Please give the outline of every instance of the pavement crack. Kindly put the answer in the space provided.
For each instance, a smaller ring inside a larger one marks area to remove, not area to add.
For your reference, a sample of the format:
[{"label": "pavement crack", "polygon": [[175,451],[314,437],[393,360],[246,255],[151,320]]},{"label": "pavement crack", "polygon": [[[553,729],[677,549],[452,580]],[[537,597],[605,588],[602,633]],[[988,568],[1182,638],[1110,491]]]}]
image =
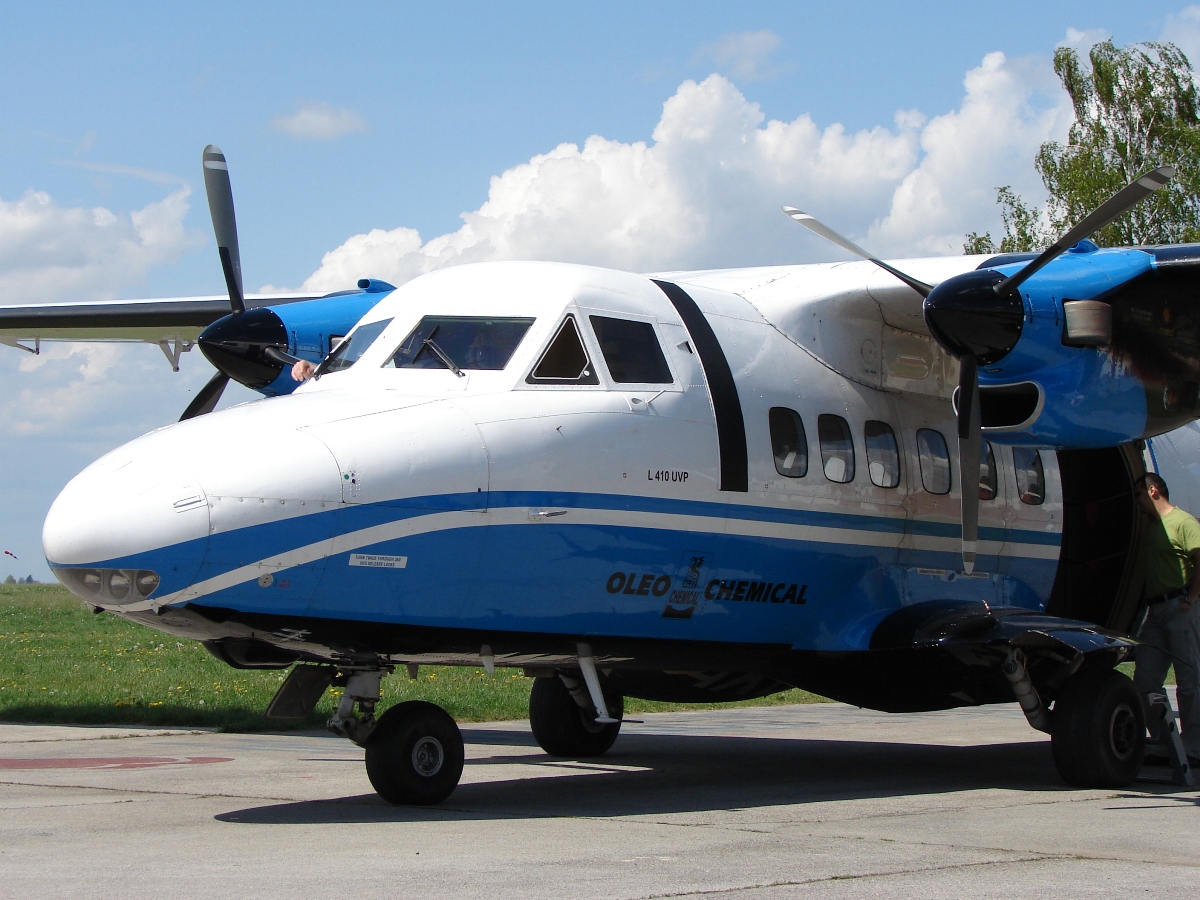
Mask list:
[{"label": "pavement crack", "polygon": [[719,888],[663,893],[646,895],[642,900],[670,900],[676,898],[723,895],[752,890],[761,890],[783,887],[803,886],[841,881],[851,881],[947,871],[964,870],[989,866],[1016,863],[1039,862],[1064,858],[1060,856],[1036,854],[1007,859],[979,861],[975,862],[868,872],[856,874],[832,875],[808,879],[789,879]]},{"label": "pavement crack", "polygon": [[172,791],[155,789],[142,789],[123,787],[108,787],[96,785],[74,785],[52,784],[33,782],[0,780],[0,785],[19,787],[32,787],[68,791],[94,791],[107,793],[172,797],[183,797],[197,799],[215,798],[251,801],[266,801],[284,803],[298,803],[307,801],[292,797],[245,795],[205,792]]}]

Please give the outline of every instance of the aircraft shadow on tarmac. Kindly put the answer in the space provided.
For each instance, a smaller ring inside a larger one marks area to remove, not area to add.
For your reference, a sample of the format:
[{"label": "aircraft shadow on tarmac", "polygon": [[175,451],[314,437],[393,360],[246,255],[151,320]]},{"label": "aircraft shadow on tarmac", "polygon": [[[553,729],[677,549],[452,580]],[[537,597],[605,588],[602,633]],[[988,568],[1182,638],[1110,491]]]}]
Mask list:
[{"label": "aircraft shadow on tarmac", "polygon": [[[242,824],[324,824],[437,819],[499,819],[580,816],[598,817],[762,808],[788,804],[908,796],[994,788],[1052,792],[1067,790],[1055,770],[1048,740],[967,746],[753,737],[626,734],[604,757],[575,761],[541,755],[505,754],[468,759],[463,782],[445,804],[427,808],[390,806],[374,794],[260,806],[219,814],[218,821]],[[472,769],[504,765],[554,768],[553,776],[472,781]],[[469,745],[526,746],[520,733],[463,731]]]}]

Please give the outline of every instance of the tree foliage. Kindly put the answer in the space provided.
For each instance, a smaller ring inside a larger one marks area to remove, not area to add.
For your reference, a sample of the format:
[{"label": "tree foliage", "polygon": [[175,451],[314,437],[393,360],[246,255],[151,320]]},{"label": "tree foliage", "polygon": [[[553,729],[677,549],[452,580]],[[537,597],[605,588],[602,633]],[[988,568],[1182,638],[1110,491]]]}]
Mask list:
[{"label": "tree foliage", "polygon": [[1074,48],[1058,48],[1054,58],[1055,71],[1072,101],[1075,117],[1065,145],[1050,141],[1042,145],[1034,162],[1049,195],[1045,211],[1025,203],[1009,186],[997,190],[1005,233],[998,248],[989,234],[968,234],[963,252],[980,253],[1040,250],[1139,175],[1165,164],[1177,167],[1173,182],[1094,235],[1092,239],[1102,246],[1200,241],[1200,108],[1190,63],[1183,52],[1170,43],[1146,43],[1119,49],[1108,40],[1092,46],[1086,68]]}]

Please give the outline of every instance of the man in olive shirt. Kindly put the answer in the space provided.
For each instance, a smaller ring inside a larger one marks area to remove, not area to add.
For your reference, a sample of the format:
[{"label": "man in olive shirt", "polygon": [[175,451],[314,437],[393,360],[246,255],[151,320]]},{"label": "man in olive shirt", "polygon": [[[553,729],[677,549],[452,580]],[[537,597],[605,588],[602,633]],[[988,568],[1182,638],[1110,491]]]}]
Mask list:
[{"label": "man in olive shirt", "polygon": [[1181,725],[1181,734],[1189,762],[1200,767],[1200,671],[1200,546],[1200,525],[1194,517],[1170,504],[1167,485],[1159,475],[1148,473],[1136,482],[1135,495],[1139,504],[1152,520],[1142,545],[1146,581],[1147,615],[1138,636],[1144,643],[1137,648],[1134,684],[1143,695],[1162,692],[1164,679],[1170,666],[1174,663]]}]

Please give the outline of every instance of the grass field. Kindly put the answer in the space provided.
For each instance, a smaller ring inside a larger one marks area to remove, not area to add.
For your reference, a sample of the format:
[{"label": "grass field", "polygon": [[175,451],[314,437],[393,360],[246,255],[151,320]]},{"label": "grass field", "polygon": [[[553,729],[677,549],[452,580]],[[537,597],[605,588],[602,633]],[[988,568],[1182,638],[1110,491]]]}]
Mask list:
[{"label": "grass field", "polygon": [[[336,703],[336,688],[328,692],[308,722],[283,725],[266,721],[261,715],[284,676],[280,671],[238,671],[216,660],[197,642],[181,642],[108,614],[94,614],[58,585],[0,585],[0,721],[90,724],[137,724],[206,727],[237,731],[321,727]],[[383,681],[383,707],[405,699],[424,699],[441,705],[461,722],[525,718],[531,680],[504,668],[489,676],[480,668],[422,667],[417,680],[410,680],[402,670]],[[817,702],[824,698],[794,690],[737,705],[772,705]],[[626,712],[643,712],[698,707],[630,700]]]}]

